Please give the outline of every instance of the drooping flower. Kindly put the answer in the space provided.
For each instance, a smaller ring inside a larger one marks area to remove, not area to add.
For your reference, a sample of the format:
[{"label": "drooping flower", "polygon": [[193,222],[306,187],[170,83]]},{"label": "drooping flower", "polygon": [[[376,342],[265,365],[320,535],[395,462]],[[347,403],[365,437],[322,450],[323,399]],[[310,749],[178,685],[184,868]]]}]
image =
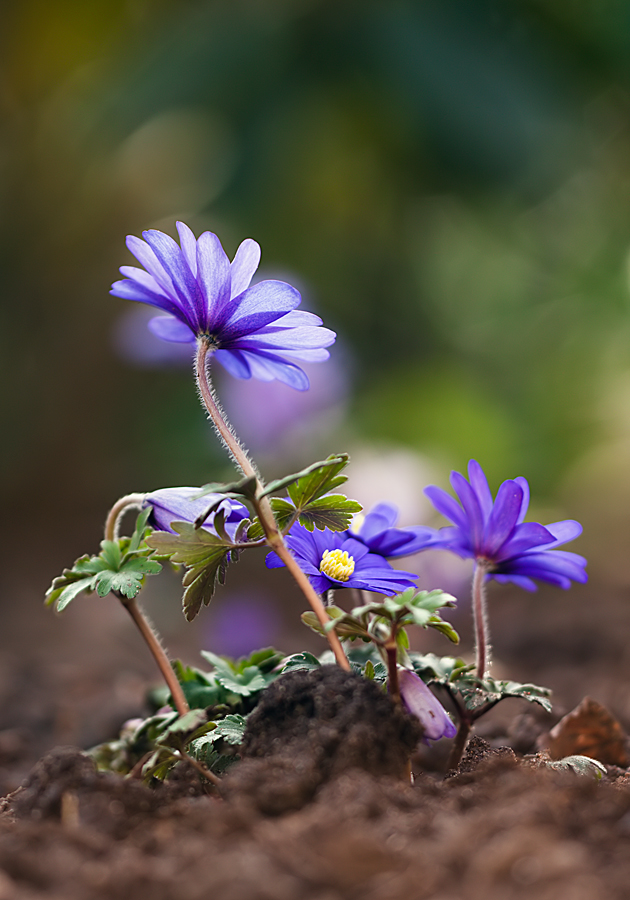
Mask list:
[{"label": "drooping flower", "polygon": [[392,504],[386,503],[379,503],[365,516],[357,531],[349,530],[352,536],[366,545],[370,552],[388,558],[395,558],[411,555],[428,548],[439,542],[436,530],[432,528],[423,526],[415,526],[403,528],[394,527],[398,519],[398,508]]},{"label": "drooping flower", "polygon": [[[330,589],[345,588],[355,588],[377,592],[391,596],[408,588],[417,586],[417,576],[412,573],[396,570],[380,555],[370,553],[367,547],[347,532],[334,532],[328,529],[310,532],[297,522],[291,529],[285,540],[302,570],[308,577],[314,589],[321,595]],[[266,557],[267,568],[277,568],[285,565],[274,551]]]},{"label": "drooping flower", "polygon": [[[200,493],[200,488],[190,487],[163,488],[146,494],[143,500],[143,509],[151,505],[152,511],[147,524],[158,530],[174,533],[171,523],[176,521],[192,523],[216,501],[221,500],[222,494],[209,494],[197,499],[193,499]],[[213,531],[214,518],[221,509],[225,516],[225,530],[232,539],[241,521],[249,515],[247,508],[237,501],[223,498],[222,502],[210,515],[202,527],[209,531]]]},{"label": "drooping flower", "polygon": [[443,737],[452,738],[456,735],[457,731],[456,727],[441,704],[424,682],[416,673],[404,668],[398,667],[398,678],[400,694],[404,705],[408,711],[419,719],[424,729],[423,742],[436,741]]},{"label": "drooping flower", "polygon": [[151,319],[149,326],[153,333],[167,341],[189,343],[204,335],[210,341],[215,357],[233,376],[243,379],[255,378],[265,381],[280,380],[299,390],[308,389],[308,377],[294,361],[319,362],[329,358],[326,348],[334,342],[336,334],[322,326],[321,319],[313,314],[295,309],[302,302],[299,292],[287,283],[269,280],[249,285],[260,261],[260,246],[250,238],[241,243],[231,264],[216,234],[205,232],[197,239],[186,224],[177,222],[181,247],[169,236],[157,230],[143,231],[144,241],[134,236],[127,236],[127,246],[144,268],[123,265],[120,270],[125,279],[113,283],[110,294],[154,306],[167,314]]},{"label": "drooping flower", "polygon": [[503,482],[493,500],[485,475],[476,460],[471,460],[468,467],[469,481],[456,471],[451,472],[451,484],[459,499],[460,505],[446,492],[435,486],[426,487],[425,493],[439,512],[455,524],[439,530],[434,548],[450,550],[463,558],[473,558],[486,569],[487,576],[501,582],[512,582],[529,591],[537,590],[534,578],[567,589],[573,581],[583,583],[587,581],[586,560],[577,554],[555,549],[563,544],[578,537],[582,531],[581,525],[572,519],[545,525],[523,522],[529,503],[529,487],[525,478],[521,477]]}]

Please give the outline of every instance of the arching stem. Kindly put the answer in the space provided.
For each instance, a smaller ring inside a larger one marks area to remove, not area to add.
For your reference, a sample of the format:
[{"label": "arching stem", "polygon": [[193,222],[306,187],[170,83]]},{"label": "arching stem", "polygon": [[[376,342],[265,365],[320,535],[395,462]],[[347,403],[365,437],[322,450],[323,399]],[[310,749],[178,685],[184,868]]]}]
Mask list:
[{"label": "arching stem", "polygon": [[[189,712],[189,707],[181,687],[173,670],[167,655],[154,629],[135,600],[125,597],[116,590],[115,594],[130,615],[147,645],[171,693],[174,705],[181,717]],[[105,540],[117,540],[119,525],[122,517],[129,509],[141,507],[144,494],[131,494],[123,497],[114,504],[107,517],[105,528]]]},{"label": "arching stem", "polygon": [[[264,484],[254,464],[229,423],[215,396],[208,373],[208,357],[214,349],[209,339],[203,336],[199,338],[195,367],[195,372],[199,393],[204,406],[221,440],[236,464],[246,477],[256,477],[260,490]],[[314,589],[285,544],[284,539],[277,526],[268,497],[257,498],[254,504],[266,537],[267,543],[278,555],[297,583],[322,626],[327,625],[330,620],[320,597]],[[348,672],[351,668],[338,636],[334,631],[329,631],[326,636],[339,666]]]}]

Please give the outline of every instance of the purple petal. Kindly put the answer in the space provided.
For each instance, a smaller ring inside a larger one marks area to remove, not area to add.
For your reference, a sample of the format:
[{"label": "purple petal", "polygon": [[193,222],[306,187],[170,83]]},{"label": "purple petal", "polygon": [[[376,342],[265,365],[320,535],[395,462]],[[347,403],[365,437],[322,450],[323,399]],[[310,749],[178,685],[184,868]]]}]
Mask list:
[{"label": "purple petal", "polygon": [[240,244],[231,265],[231,297],[235,298],[249,287],[252,278],[258,268],[261,255],[261,249],[257,242],[251,239],[247,239]]},{"label": "purple petal", "polygon": [[308,325],[309,326],[321,326],[323,323],[320,317],[312,313],[305,311],[296,309],[287,313],[274,322],[274,328],[284,328]]},{"label": "purple petal", "polygon": [[[203,514],[215,500],[220,500],[222,495],[218,494],[210,494],[201,498],[193,499],[201,490],[197,487],[162,488],[144,495],[143,507],[152,506],[151,524],[161,530],[172,532],[171,522],[178,521],[193,523],[198,516]],[[247,509],[243,504],[223,498],[221,508],[227,513],[227,521],[237,524],[248,515]],[[214,517],[214,512],[208,519],[204,526],[207,530],[211,530]]]},{"label": "purple petal", "polygon": [[242,356],[247,362],[254,378],[264,381],[278,380],[301,392],[309,389],[310,383],[306,373],[296,365],[285,361],[270,354],[255,353],[250,351],[242,350]]},{"label": "purple petal", "polygon": [[165,293],[172,297],[175,296],[175,292],[172,280],[170,276],[149,245],[139,238],[133,235],[129,235],[126,239],[126,244],[131,253],[133,254],[143,267],[156,281]]},{"label": "purple petal", "polygon": [[[220,337],[222,341],[228,341],[252,334],[281,317],[287,312],[295,309],[301,301],[300,293],[288,284],[278,281],[263,281],[247,289],[230,305],[229,316],[222,324]],[[278,346],[272,341],[268,346]]]},{"label": "purple petal", "polygon": [[196,278],[197,272],[197,257],[196,246],[197,242],[194,233],[185,223],[178,221],[176,225],[180,240],[181,250],[194,278]]},{"label": "purple petal", "polygon": [[501,561],[522,554],[533,548],[542,548],[548,546],[550,533],[547,528],[538,523],[523,523],[516,526],[512,535],[508,541],[500,548],[500,552],[495,555],[495,561]]},{"label": "purple petal", "polygon": [[268,553],[265,559],[265,563],[266,567],[270,569],[277,568],[285,567],[285,563],[281,559],[273,550],[272,552]]},{"label": "purple petal", "polygon": [[201,303],[201,297],[197,283],[178,244],[168,235],[154,229],[143,232],[143,236],[172,280],[175,295],[184,308],[196,317],[195,325],[200,325],[199,310]]},{"label": "purple petal", "polygon": [[280,329],[275,332],[270,332],[251,334],[239,341],[239,346],[249,349],[284,349],[289,350],[316,349],[330,346],[336,340],[336,333],[324,327],[297,327],[289,329]]},{"label": "purple petal", "polygon": [[440,539],[439,532],[435,529],[424,526],[416,526],[401,530],[407,535],[409,535],[409,540],[403,544],[394,552],[390,552],[385,555],[395,558],[414,554],[426,549],[441,549],[437,545]]},{"label": "purple petal", "polygon": [[501,575],[489,574],[487,577],[495,580],[501,583],[513,583],[522,588],[530,592],[534,592],[538,590],[538,586],[528,577],[516,575]]},{"label": "purple petal", "polygon": [[528,482],[523,476],[519,476],[513,480],[520,486],[523,491],[523,496],[521,508],[518,518],[518,522],[519,524],[523,522],[529,506],[530,494]]},{"label": "purple petal", "polygon": [[314,590],[320,594],[325,594],[330,589],[335,589],[347,586],[343,583],[339,582],[334,582],[322,574],[313,576],[309,576],[309,580]]},{"label": "purple petal", "polygon": [[150,320],[148,324],[149,330],[158,337],[167,341],[179,343],[190,343],[196,340],[195,334],[191,331],[190,327],[178,319],[172,316],[158,316]]},{"label": "purple petal", "polygon": [[316,348],[314,349],[302,349],[304,350],[286,349],[281,351],[283,357],[289,357],[304,362],[323,362],[330,358],[330,354],[329,351],[323,348]]},{"label": "purple petal", "polygon": [[544,549],[551,549],[573,540],[582,534],[582,526],[576,520],[564,520],[559,522],[553,523],[546,526],[546,530],[552,534],[553,541],[544,547]]},{"label": "purple petal", "polygon": [[154,294],[168,298],[172,296],[173,292],[165,292],[153,276],[144,270],[133,266],[121,266],[119,271],[126,277],[136,282],[150,292]]},{"label": "purple petal", "polygon": [[521,507],[523,494],[522,489],[515,481],[507,480],[500,487],[495,502],[485,526],[482,545],[482,554],[492,560],[503,544],[510,536],[516,524]]},{"label": "purple petal", "polygon": [[398,509],[394,505],[385,503],[379,503],[366,515],[359,531],[359,534],[362,540],[368,541],[373,537],[394,526],[398,518]]},{"label": "purple petal", "polygon": [[443,737],[450,738],[455,736],[457,729],[440,703],[427,686],[417,674],[406,669],[398,669],[398,675],[399,687],[402,700],[408,711],[419,719],[424,729],[424,740],[437,740]]},{"label": "purple petal", "polygon": [[247,360],[244,354],[237,350],[226,350],[220,349],[214,352],[214,358],[234,377],[241,379],[250,379],[252,375],[251,369]]},{"label": "purple petal", "polygon": [[225,308],[229,303],[231,295],[231,288],[230,265],[229,260],[217,236],[210,232],[204,232],[197,241],[197,279],[203,296],[205,311],[204,329],[211,330],[219,328],[225,314]]},{"label": "purple petal", "polygon": [[161,294],[153,293],[146,288],[132,280],[121,280],[113,283],[110,290],[110,294],[117,297],[147,304],[163,310],[179,317],[183,319],[188,317],[186,312],[181,309],[172,299],[166,297]]},{"label": "purple petal", "polygon": [[424,489],[424,493],[431,501],[439,513],[452,522],[468,536],[469,531],[469,525],[465,513],[456,501],[442,489],[436,486],[431,485]]},{"label": "purple petal", "polygon": [[519,574],[545,581],[565,587],[570,587],[569,579],[582,583],[589,579],[584,569],[587,561],[579,555],[564,551],[544,551],[537,553],[528,553],[504,563],[498,568],[498,574]]},{"label": "purple petal", "polygon": [[493,508],[493,500],[485,474],[477,461],[471,458],[468,467],[468,471],[470,483],[474,490],[478,498],[484,520],[486,522]]},{"label": "purple petal", "polygon": [[468,522],[468,529],[471,536],[471,542],[473,547],[478,551],[482,543],[484,523],[480,505],[477,496],[469,483],[460,473],[453,471],[450,478],[451,484],[457,495],[465,511]]}]

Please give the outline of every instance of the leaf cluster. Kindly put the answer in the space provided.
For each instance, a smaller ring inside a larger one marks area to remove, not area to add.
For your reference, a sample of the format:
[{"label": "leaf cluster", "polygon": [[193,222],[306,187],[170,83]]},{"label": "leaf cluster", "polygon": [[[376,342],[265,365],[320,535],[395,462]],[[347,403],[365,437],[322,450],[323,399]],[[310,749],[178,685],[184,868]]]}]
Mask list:
[{"label": "leaf cluster", "polygon": [[95,592],[102,598],[110,592],[117,592],[130,599],[134,598],[142,588],[145,576],[159,573],[162,567],[159,562],[151,558],[152,550],[146,542],[152,530],[146,525],[151,509],[145,509],[137,517],[134,533],[131,538],[125,536],[114,541],[104,540],[101,544],[101,553],[96,556],[85,555],[79,558],[70,569],[65,569],[61,575],[54,579],[46,594],[46,604],[55,606],[56,612],[61,612],[81,592]]},{"label": "leaf cluster", "polygon": [[427,654],[409,653],[415,671],[425,682],[442,685],[463,709],[471,721],[475,721],[502,700],[513,697],[523,699],[541,706],[547,713],[551,711],[550,692],[547,688],[528,683],[523,684],[507,680],[497,680],[488,676],[480,680],[474,672],[474,666],[457,657],[439,657],[431,653]]},{"label": "leaf cluster", "polygon": [[441,618],[438,609],[455,606],[456,601],[451,595],[439,590],[418,592],[415,588],[409,588],[401,594],[355,608],[349,613],[335,606],[329,606],[326,610],[331,620],[323,627],[315,615],[310,611],[302,614],[302,621],[314,631],[324,634],[334,630],[341,639],[360,639],[373,642],[378,646],[383,646],[390,640],[395,640],[402,649],[409,646],[405,630],[406,626],[415,625],[426,628],[430,627],[439,631],[455,643],[459,643],[459,636],[450,624]]},{"label": "leaf cluster", "polygon": [[[334,531],[344,531],[349,529],[353,515],[363,510],[358,502],[347,498],[344,494],[330,493],[347,481],[347,476],[341,473],[350,460],[347,454],[335,454],[325,460],[314,463],[299,472],[271,482],[261,492],[258,497],[262,498],[286,489],[287,498],[271,497],[270,502],[279,530],[285,534],[296,521],[312,532],[316,528],[320,530],[327,528]],[[248,535],[253,541],[264,534],[259,520],[255,520],[250,527]]]}]

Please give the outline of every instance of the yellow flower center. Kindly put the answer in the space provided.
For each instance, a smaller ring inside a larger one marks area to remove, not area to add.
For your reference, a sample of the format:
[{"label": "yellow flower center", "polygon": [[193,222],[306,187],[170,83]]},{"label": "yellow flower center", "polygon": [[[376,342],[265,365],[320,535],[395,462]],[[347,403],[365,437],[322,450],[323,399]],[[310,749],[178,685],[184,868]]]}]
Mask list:
[{"label": "yellow flower center", "polygon": [[331,551],[327,550],[324,551],[320,565],[320,571],[325,575],[339,581],[346,582],[354,572],[355,566],[355,562],[352,556],[349,556],[348,552],[337,549]]}]

